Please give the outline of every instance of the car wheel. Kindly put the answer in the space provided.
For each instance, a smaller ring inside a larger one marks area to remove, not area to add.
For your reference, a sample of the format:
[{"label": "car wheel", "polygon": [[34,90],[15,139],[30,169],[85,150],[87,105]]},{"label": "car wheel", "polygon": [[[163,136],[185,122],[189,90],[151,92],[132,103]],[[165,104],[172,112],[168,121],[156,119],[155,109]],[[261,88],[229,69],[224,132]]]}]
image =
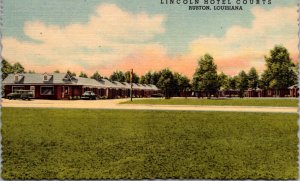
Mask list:
[{"label": "car wheel", "polygon": [[9,97],[7,98],[10,100],[13,98]]}]

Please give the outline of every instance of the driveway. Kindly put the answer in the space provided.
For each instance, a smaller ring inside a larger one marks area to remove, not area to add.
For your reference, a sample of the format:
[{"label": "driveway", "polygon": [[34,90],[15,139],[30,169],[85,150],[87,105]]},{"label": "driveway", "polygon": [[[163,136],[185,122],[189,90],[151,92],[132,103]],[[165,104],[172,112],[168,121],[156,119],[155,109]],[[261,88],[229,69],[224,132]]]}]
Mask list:
[{"label": "driveway", "polygon": [[183,105],[140,105],[122,104],[118,104],[121,102],[128,101],[128,99],[99,100],[30,100],[32,101],[14,100],[2,99],[1,103],[3,107],[13,107],[36,108],[67,108],[90,109],[113,109],[136,110],[160,110],[193,111],[217,111],[240,112],[261,112],[284,113],[298,113],[298,107],[263,107],[257,106],[259,107],[249,106],[205,106]]}]

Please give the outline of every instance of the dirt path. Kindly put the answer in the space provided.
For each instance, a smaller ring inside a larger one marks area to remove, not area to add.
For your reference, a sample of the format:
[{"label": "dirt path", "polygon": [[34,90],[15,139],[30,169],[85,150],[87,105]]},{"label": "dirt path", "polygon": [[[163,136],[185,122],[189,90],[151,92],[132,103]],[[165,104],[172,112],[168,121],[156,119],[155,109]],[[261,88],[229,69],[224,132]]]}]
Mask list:
[{"label": "dirt path", "polygon": [[121,104],[118,103],[126,101],[129,99],[100,100],[92,101],[78,100],[74,101],[62,100],[34,100],[28,101],[16,100],[12,100],[2,99],[1,104],[4,107],[16,107],[39,108],[76,108],[99,109],[113,109],[136,110],[172,110],[195,111],[218,111],[241,112],[262,112],[285,113],[298,113],[298,107],[275,107],[243,106],[205,106],[183,105],[139,105]]}]

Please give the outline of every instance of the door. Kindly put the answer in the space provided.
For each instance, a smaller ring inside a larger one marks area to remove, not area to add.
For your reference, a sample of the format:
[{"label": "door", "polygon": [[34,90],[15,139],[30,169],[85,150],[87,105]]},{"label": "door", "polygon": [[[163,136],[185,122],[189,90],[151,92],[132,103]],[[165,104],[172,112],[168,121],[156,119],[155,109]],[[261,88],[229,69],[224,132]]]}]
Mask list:
[{"label": "door", "polygon": [[33,94],[33,98],[35,98],[35,86],[30,86],[30,92],[31,90]]},{"label": "door", "polygon": [[63,100],[64,98],[68,98],[69,96],[69,86],[63,86],[62,89],[62,96]]}]

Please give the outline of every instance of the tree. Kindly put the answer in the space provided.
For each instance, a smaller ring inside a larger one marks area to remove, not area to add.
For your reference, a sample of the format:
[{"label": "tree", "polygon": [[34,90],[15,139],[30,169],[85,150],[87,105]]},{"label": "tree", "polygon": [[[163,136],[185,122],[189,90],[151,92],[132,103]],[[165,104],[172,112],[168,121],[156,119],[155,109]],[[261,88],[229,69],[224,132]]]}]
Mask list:
[{"label": "tree", "polygon": [[160,72],[155,72],[157,71],[151,72],[150,71],[145,74],[146,75],[141,76],[140,81],[140,83],[146,84],[150,84],[157,85],[157,83],[161,75]]},{"label": "tree", "polygon": [[219,87],[219,89],[224,90],[228,90],[230,89],[229,82],[229,76],[228,76],[222,72],[218,75]]},{"label": "tree", "polygon": [[150,83],[157,86],[159,80],[161,76],[161,71],[158,72],[154,71],[151,76],[151,82]]},{"label": "tree", "polygon": [[285,47],[276,45],[275,48],[270,51],[270,56],[265,56],[266,65],[267,69],[263,72],[261,80],[261,86],[264,88],[268,88],[275,89],[277,93],[279,89],[286,89],[290,86],[294,85],[297,81],[297,75],[294,70],[295,69],[295,65],[291,60],[288,50]]},{"label": "tree", "polygon": [[108,78],[112,81],[125,82],[125,77],[123,72],[121,71],[117,71],[113,72],[113,74]]},{"label": "tree", "polygon": [[14,73],[25,73],[25,70],[23,66],[18,62],[16,63],[12,66],[12,68]]},{"label": "tree", "polygon": [[253,67],[252,67],[249,72],[248,75],[248,87],[254,90],[256,90],[258,86],[259,82],[259,77],[257,72],[255,68]]},{"label": "tree", "polygon": [[79,77],[86,78],[88,78],[87,74],[83,72],[80,72],[80,73]]},{"label": "tree", "polygon": [[67,70],[67,74],[72,77],[75,77],[76,75],[76,73],[74,72],[69,71],[71,70]]},{"label": "tree", "polygon": [[172,72],[168,69],[164,69],[161,71],[160,72],[161,75],[157,83],[157,85],[163,92],[164,90],[165,96],[166,99],[171,97],[171,93],[174,85],[174,78]]},{"label": "tree", "polygon": [[59,70],[55,70],[54,73],[60,73],[60,71]]},{"label": "tree", "polygon": [[[126,71],[128,72],[125,72],[124,76],[125,78],[125,82],[130,83],[131,71]],[[132,82],[135,83],[139,83],[139,79],[140,79],[136,73],[133,73],[133,75]]]},{"label": "tree", "polygon": [[219,84],[217,72],[217,67],[214,63],[213,61],[213,57],[208,54],[205,54],[198,62],[198,66],[199,66],[196,70],[193,77],[193,86],[194,90],[202,91],[209,95],[207,96],[210,97],[211,97],[211,95],[216,93],[217,92],[219,88]]},{"label": "tree", "polygon": [[174,86],[176,90],[183,91],[184,91],[191,87],[190,82],[190,80],[185,76],[179,73],[175,72],[174,75],[174,85],[176,86]]},{"label": "tree", "polygon": [[91,77],[91,79],[94,79],[98,81],[102,80],[103,77],[100,75],[98,71],[96,71]]},{"label": "tree", "polygon": [[9,62],[4,59],[2,61],[2,67],[1,69],[2,73],[2,77],[3,81],[8,75],[8,74],[19,73],[25,73],[25,70],[23,66],[18,62],[14,64],[13,65],[9,63]]},{"label": "tree", "polygon": [[296,77],[298,77],[295,81],[295,84],[298,84],[299,75],[299,63],[298,61],[295,65],[294,69],[293,67],[294,74],[295,72]]},{"label": "tree", "polygon": [[236,76],[232,77],[229,77],[229,81],[228,79],[229,83],[229,89],[234,90],[238,89],[237,88],[238,77]]},{"label": "tree", "polygon": [[2,80],[4,80],[8,75],[9,74],[14,73],[12,65],[7,61],[4,59],[2,61],[2,69],[1,67],[2,75]]},{"label": "tree", "polygon": [[140,78],[140,79],[139,83],[142,84],[147,84],[145,78],[145,76],[143,74]]},{"label": "tree", "polygon": [[245,96],[244,95],[245,90],[249,89],[248,88],[248,77],[246,73],[244,72],[246,71],[241,71],[238,76],[237,79],[237,89],[239,89],[239,95],[241,98]]},{"label": "tree", "polygon": [[28,73],[31,74],[35,74],[35,71],[33,70],[29,70]]},{"label": "tree", "polygon": [[145,84],[152,84],[153,80],[152,82],[153,74],[154,73],[148,72],[144,75],[144,80]]}]

